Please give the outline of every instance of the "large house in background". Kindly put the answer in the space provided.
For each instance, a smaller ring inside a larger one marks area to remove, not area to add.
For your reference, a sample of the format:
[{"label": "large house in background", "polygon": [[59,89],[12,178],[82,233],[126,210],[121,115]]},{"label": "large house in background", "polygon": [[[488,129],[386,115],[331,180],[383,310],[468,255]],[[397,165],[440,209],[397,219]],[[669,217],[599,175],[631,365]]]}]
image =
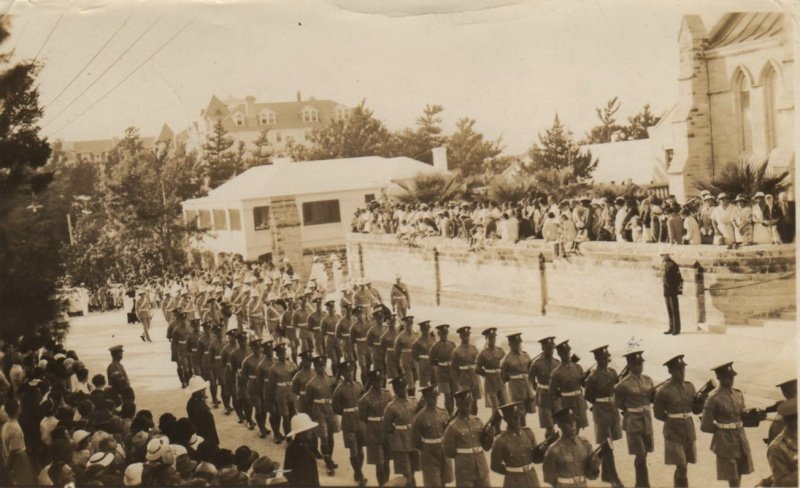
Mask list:
[{"label": "large house in background", "polygon": [[794,179],[794,136],[793,57],[794,35],[791,16],[778,12],[727,13],[707,32],[699,15],[684,15],[678,38],[680,69],[678,79],[679,97],[677,102],[648,133],[657,158],[655,175],[665,174],[671,192],[681,201],[697,193],[696,181],[712,178],[729,162],[745,157],[767,160],[769,168],[778,171],[789,171]]},{"label": "large house in background", "polygon": [[257,102],[254,96],[248,96],[243,99],[231,97],[221,100],[217,96],[212,96],[206,108],[201,110],[200,119],[189,128],[189,147],[199,149],[213,131],[216,124],[221,121],[229,136],[235,141],[242,141],[246,144],[245,149],[252,154],[257,150],[255,142],[264,130],[268,130],[267,137],[272,150],[280,154],[290,140],[301,145],[306,144],[309,135],[313,129],[333,120],[343,120],[350,117],[350,108],[331,100],[318,100],[312,97],[304,101],[298,91],[296,101],[282,102]]},{"label": "large house in background", "polygon": [[[99,163],[104,162],[112,149],[120,142],[120,138],[115,137],[110,139],[91,140],[79,141],[61,141],[61,149],[69,159]],[[186,138],[186,132],[177,134],[165,123],[157,137],[148,136],[140,138],[145,148],[150,148],[157,144],[173,144]]]}]

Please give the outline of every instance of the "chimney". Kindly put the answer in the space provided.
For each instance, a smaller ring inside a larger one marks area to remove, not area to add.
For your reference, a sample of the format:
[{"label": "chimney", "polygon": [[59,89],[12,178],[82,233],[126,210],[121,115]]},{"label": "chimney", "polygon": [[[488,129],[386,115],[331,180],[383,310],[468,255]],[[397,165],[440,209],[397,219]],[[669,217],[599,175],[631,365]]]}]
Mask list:
[{"label": "chimney", "polygon": [[302,100],[301,96],[301,92],[298,90],[296,94],[297,102],[301,102]]},{"label": "chimney", "polygon": [[253,96],[248,96],[245,98],[246,104],[246,115],[249,117],[253,117],[255,114],[255,97]]},{"label": "chimney", "polygon": [[433,167],[438,170],[444,172],[448,171],[447,153],[447,149],[444,145],[440,147],[434,148],[432,149],[433,163]]}]

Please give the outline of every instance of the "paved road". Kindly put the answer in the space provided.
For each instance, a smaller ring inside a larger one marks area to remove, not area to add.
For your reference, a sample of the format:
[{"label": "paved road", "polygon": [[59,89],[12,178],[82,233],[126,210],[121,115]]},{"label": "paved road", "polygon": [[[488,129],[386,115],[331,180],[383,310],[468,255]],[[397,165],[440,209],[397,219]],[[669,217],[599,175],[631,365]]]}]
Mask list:
[{"label": "paved road", "polygon": [[[748,406],[765,406],[779,398],[779,391],[771,386],[795,375],[795,341],[757,339],[731,335],[713,335],[690,331],[678,337],[665,336],[651,326],[631,324],[614,324],[560,317],[531,317],[522,315],[420,306],[411,311],[418,319],[431,319],[434,324],[446,321],[454,326],[473,325],[474,344],[480,349],[484,342],[478,331],[491,325],[500,328],[500,334],[523,331],[524,348],[533,356],[540,351],[536,339],[549,335],[568,338],[585,369],[594,362],[588,350],[607,343],[619,370],[621,354],[636,349],[645,350],[645,372],[657,383],[668,377],[662,362],[677,354],[684,353],[688,364],[687,377],[698,387],[713,376],[709,368],[732,359],[738,372],[737,384],[747,395]],[[165,323],[159,314],[152,331],[153,344],[144,344],[139,338],[139,325],[125,325],[125,316],[121,311],[73,318],[68,347],[76,350],[92,372],[104,372],[109,360],[107,348],[118,343],[125,345],[124,363],[137,395],[137,407],[151,409],[156,417],[167,410],[183,417],[188,396],[181,390],[173,364],[169,359],[169,345],[165,338]],[[282,463],[284,448],[274,444],[271,438],[259,439],[256,433],[236,423],[235,416],[224,416],[220,410],[215,410],[217,427],[224,447],[232,449],[244,444]],[[711,436],[698,432],[698,464],[690,467],[689,476],[693,486],[728,486],[716,480],[714,459],[709,450]],[[744,486],[751,486],[767,475],[766,448],[761,440],[766,436],[767,424],[763,422],[760,428],[747,430],[757,471],[743,479]],[[655,421],[655,452],[648,458],[652,486],[672,486],[672,470],[663,465],[663,441],[660,422]],[[325,476],[324,463],[319,462],[322,485],[353,485],[347,453],[337,435],[334,459],[340,467],[334,477]],[[624,440],[615,444],[616,458],[623,484],[633,486],[633,457],[628,455]],[[544,438],[534,414],[528,417],[538,439]],[[365,466],[365,475],[374,483],[374,468]],[[492,486],[503,486],[501,477],[492,475]],[[592,426],[583,433],[592,442],[594,433]],[[480,417],[485,420],[489,414],[481,403]],[[507,350],[506,340],[502,335],[497,342]],[[421,487],[421,477],[418,473],[417,482]],[[605,486],[597,481],[591,486]]]}]

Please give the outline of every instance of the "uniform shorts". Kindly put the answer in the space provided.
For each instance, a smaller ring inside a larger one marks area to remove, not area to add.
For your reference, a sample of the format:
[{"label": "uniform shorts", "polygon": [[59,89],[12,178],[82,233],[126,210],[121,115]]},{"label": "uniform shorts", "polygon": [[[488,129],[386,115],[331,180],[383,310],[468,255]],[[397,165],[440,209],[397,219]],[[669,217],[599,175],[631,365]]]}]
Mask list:
[{"label": "uniform shorts", "polygon": [[367,454],[366,458],[367,464],[376,465],[380,462],[385,463],[389,458],[390,454],[390,450],[388,446],[382,445],[367,445],[366,448]]},{"label": "uniform shorts", "polygon": [[326,439],[329,434],[331,435],[340,431],[339,423],[336,416],[331,416],[331,418],[321,419],[314,420],[320,424],[316,427],[315,431],[317,435],[320,439]]},{"label": "uniform shorts", "polygon": [[419,451],[413,451],[411,452],[393,452],[394,470],[395,474],[403,474],[403,473],[419,471]]},{"label": "uniform shorts", "polygon": [[356,431],[343,431],[342,433],[344,445],[347,449],[359,449],[364,447],[365,443],[365,426],[361,425]]},{"label": "uniform shorts", "polygon": [[746,459],[742,458],[734,458],[717,456],[716,460],[717,474],[717,480],[739,480],[743,474],[747,474],[748,472]]},{"label": "uniform shorts", "polygon": [[696,453],[695,442],[677,442],[665,440],[664,444],[665,458],[665,464],[681,466],[696,463]]},{"label": "uniform shorts", "polygon": [[501,399],[502,395],[502,391],[492,390],[487,388],[485,394],[486,392],[485,399],[485,407],[494,409],[499,407],[502,404]]},{"label": "uniform shorts", "polygon": [[647,434],[643,432],[635,433],[626,432],[626,438],[628,449],[628,453],[631,455],[645,455],[648,453],[653,452],[653,433]]}]

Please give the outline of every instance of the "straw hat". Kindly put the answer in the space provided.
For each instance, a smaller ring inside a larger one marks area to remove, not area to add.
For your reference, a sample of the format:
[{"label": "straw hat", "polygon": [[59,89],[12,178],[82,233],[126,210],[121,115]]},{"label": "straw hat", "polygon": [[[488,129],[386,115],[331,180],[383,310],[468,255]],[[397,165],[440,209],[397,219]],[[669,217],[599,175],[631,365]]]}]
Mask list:
[{"label": "straw hat", "polygon": [[311,420],[311,419],[308,415],[304,413],[300,413],[292,417],[291,422],[291,432],[286,437],[293,437],[300,433],[316,428],[318,425],[318,423]]}]

